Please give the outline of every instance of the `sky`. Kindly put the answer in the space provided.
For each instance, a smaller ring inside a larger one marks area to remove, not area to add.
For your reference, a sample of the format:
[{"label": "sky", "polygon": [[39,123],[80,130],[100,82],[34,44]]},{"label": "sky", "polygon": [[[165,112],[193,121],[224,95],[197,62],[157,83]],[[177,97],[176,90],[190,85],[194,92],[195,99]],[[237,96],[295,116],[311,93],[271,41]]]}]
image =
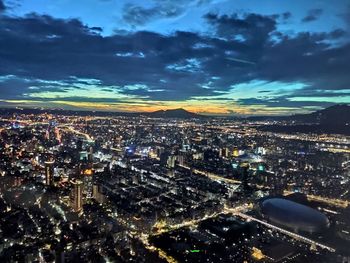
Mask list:
[{"label": "sky", "polygon": [[344,0],[131,0],[0,0],[0,107],[33,107],[136,112],[181,108],[202,114],[223,115],[282,115],[311,112],[338,103],[350,103],[350,1]]}]

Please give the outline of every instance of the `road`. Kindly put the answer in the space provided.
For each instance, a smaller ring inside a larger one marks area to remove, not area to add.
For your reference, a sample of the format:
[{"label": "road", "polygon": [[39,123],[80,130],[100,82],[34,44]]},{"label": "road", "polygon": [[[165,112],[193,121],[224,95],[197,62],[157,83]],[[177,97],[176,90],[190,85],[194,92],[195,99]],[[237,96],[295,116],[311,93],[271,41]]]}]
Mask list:
[{"label": "road", "polygon": [[[316,201],[325,203],[332,206],[337,206],[343,208],[347,208],[349,204],[349,201],[340,199],[337,199],[324,197],[313,195],[306,195],[308,200]],[[294,193],[295,192],[288,191],[284,191],[283,195],[289,195]]]},{"label": "road", "polygon": [[66,126],[63,128],[69,129],[67,130],[78,135],[84,136],[85,137],[87,141],[93,141],[92,137],[88,134],[77,130],[72,127],[73,126]]},{"label": "road", "polygon": [[[198,174],[203,175],[213,180],[218,181],[223,181],[227,183],[234,184],[240,184],[241,182],[241,181],[233,179],[223,177],[210,172],[198,170],[199,169],[193,169],[193,172]],[[188,166],[183,165],[179,165],[179,166],[188,170],[192,169]]]}]

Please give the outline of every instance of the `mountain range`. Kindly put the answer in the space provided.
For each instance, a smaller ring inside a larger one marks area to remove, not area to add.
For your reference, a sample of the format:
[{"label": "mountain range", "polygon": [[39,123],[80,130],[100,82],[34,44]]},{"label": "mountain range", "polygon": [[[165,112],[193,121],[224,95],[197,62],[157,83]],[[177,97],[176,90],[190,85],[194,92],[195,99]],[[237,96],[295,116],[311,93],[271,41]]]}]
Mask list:
[{"label": "mountain range", "polygon": [[[265,120],[295,122],[294,124],[303,124],[308,125],[312,124],[317,125],[333,125],[337,126],[342,125],[350,125],[350,104],[338,104],[327,108],[307,114],[301,114],[286,116],[262,116],[240,117],[235,117],[233,118],[250,121]],[[43,111],[55,114],[85,116],[89,115],[104,116],[147,116],[153,118],[207,118],[211,116],[202,115],[188,111],[182,108],[165,110],[160,110],[152,112],[144,113],[113,112],[105,112],[97,111],[99,112],[87,111],[77,111],[58,109],[39,109],[37,108],[33,109],[25,108],[23,109],[7,108],[0,109],[0,114],[12,114],[18,112],[27,114],[34,113],[42,113]]]},{"label": "mountain range", "polygon": [[144,114],[144,115],[155,118],[182,118],[186,119],[193,118],[204,118],[208,116],[206,116],[190,112],[184,109],[180,108],[177,109],[163,110],[161,110],[149,113]]},{"label": "mountain range", "polygon": [[308,114],[301,114],[289,116],[267,117],[259,117],[260,120],[269,120],[286,121],[287,124],[265,125],[258,128],[264,131],[278,132],[293,133],[312,133],[323,134],[321,133],[350,135],[350,105],[346,104],[339,104]]}]

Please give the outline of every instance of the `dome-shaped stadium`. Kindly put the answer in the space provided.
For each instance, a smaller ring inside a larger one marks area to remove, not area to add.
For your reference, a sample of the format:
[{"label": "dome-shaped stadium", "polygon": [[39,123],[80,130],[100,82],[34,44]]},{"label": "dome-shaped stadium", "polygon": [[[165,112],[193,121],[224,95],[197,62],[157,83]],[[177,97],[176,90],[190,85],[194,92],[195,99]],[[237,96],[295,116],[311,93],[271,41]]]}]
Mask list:
[{"label": "dome-shaped stadium", "polygon": [[322,213],[314,209],[309,207],[286,199],[278,198],[271,198],[265,200],[260,204],[261,210],[263,217],[273,223],[290,228],[297,232],[320,233],[329,227],[329,219]]}]

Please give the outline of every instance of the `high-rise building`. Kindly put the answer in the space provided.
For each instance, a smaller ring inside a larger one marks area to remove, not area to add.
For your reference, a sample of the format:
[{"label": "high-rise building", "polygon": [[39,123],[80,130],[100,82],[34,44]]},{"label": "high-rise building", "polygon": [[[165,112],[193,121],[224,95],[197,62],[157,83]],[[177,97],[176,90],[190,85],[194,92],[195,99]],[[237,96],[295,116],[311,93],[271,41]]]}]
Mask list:
[{"label": "high-rise building", "polygon": [[100,185],[94,184],[93,187],[93,198],[99,203],[103,203],[104,201],[104,195],[102,187]]},{"label": "high-rise building", "polygon": [[249,187],[248,183],[249,177],[249,167],[250,169],[249,163],[242,163],[241,162],[240,167],[242,170],[242,182],[243,188],[245,192],[248,191]]},{"label": "high-rise building", "polygon": [[51,186],[53,185],[54,181],[54,160],[50,160],[45,162],[45,184]]},{"label": "high-rise building", "polygon": [[88,162],[91,163],[93,162],[93,147],[91,147],[89,148],[88,157]]},{"label": "high-rise building", "polygon": [[169,157],[168,155],[167,164],[166,166],[169,168],[174,168],[175,166],[176,156],[172,155],[170,155]]},{"label": "high-rise building", "polygon": [[78,140],[76,146],[77,144],[77,149],[78,151],[82,151],[83,149],[83,140],[80,139]]},{"label": "high-rise building", "polygon": [[168,157],[171,155],[167,152],[162,152],[160,155],[160,163],[162,166],[166,166],[167,165]]},{"label": "high-rise building", "polygon": [[83,182],[79,180],[75,180],[77,181],[71,181],[72,187],[70,200],[72,208],[77,212],[81,210],[83,202],[82,198],[83,194]]},{"label": "high-rise building", "polygon": [[221,148],[219,152],[219,156],[222,157],[223,157],[227,158],[229,155],[229,149],[226,147],[222,148]]}]

